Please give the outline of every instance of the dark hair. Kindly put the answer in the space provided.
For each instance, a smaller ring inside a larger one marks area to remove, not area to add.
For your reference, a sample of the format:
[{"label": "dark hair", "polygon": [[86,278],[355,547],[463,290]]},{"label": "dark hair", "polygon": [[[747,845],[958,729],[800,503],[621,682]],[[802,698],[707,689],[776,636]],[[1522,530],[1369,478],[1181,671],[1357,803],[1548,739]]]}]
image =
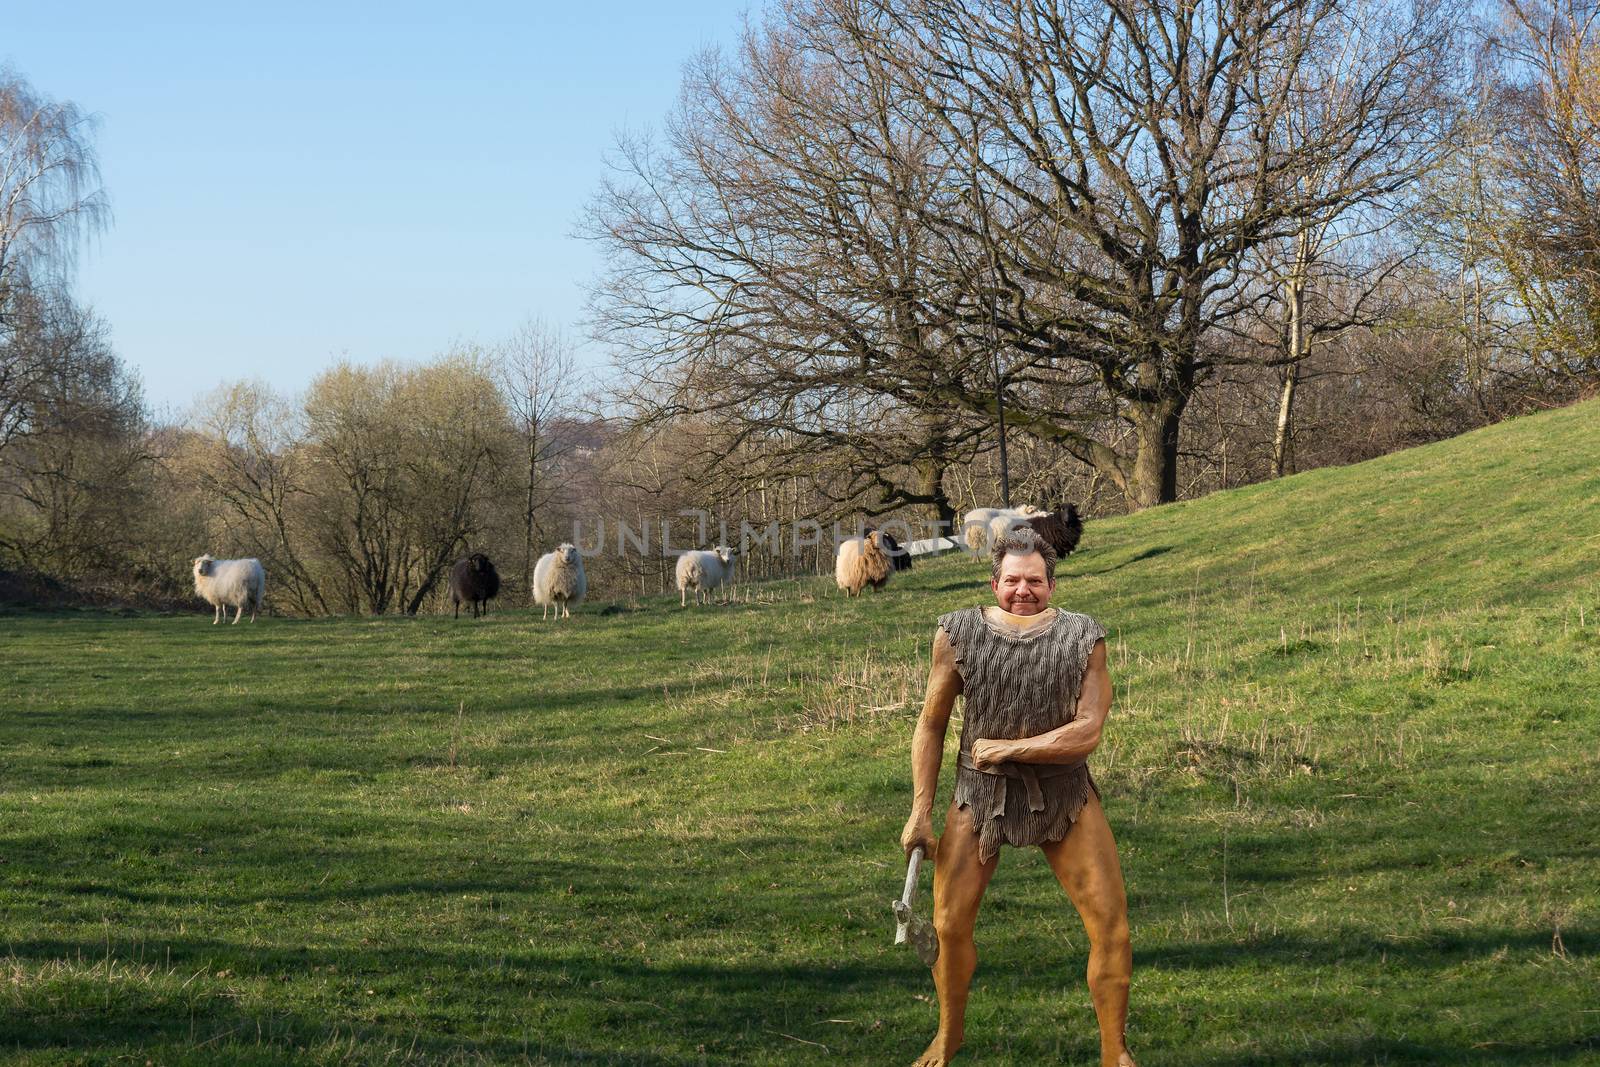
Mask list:
[{"label": "dark hair", "polygon": [[1022,555],[1039,554],[1044,562],[1047,580],[1053,582],[1057,556],[1055,550],[1029,526],[1024,524],[1011,529],[995,541],[991,554],[992,564],[992,579],[998,583],[1003,561],[1007,555]]}]

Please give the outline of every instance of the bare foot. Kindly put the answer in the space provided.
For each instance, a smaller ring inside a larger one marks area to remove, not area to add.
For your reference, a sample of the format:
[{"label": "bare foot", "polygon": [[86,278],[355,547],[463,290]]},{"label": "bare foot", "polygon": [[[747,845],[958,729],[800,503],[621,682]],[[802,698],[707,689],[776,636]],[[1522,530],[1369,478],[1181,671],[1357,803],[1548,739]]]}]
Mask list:
[{"label": "bare foot", "polygon": [[941,1033],[936,1036],[921,1056],[914,1062],[913,1067],[946,1067],[954,1057],[960,1046],[960,1041],[950,1041]]}]

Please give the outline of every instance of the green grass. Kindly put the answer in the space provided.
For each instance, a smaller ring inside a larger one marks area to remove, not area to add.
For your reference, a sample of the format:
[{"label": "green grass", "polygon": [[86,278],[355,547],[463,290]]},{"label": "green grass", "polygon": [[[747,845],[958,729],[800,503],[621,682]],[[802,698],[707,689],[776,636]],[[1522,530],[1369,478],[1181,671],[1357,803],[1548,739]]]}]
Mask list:
[{"label": "green grass", "polygon": [[[889,946],[902,867],[895,841],[909,805],[907,754],[935,614],[982,598],[980,568],[948,558],[896,578],[885,593],[846,603],[817,582],[775,583],[735,607],[680,612],[675,599],[555,627],[510,611],[477,623],[446,618],[262,622],[214,630],[208,616],[0,615],[0,1060],[31,1064],[104,1063],[908,1063],[935,1027],[931,980],[909,951]],[[1085,550],[1065,563],[1057,602],[1107,623],[1119,700],[1094,766],[1124,855],[1136,949],[1130,1041],[1146,1067],[1294,1064],[1600,1064],[1600,410],[1592,403],[1517,421],[1422,449],[1090,525]],[[1092,1063],[1097,1055],[1081,927],[1037,852],[1008,851],[984,906],[966,1057],[972,1064]]]}]

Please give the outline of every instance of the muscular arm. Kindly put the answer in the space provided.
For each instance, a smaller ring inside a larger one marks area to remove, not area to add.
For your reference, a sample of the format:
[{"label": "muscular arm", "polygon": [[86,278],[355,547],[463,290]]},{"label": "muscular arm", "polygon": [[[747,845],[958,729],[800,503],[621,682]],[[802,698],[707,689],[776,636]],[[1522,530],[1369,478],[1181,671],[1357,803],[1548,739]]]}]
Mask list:
[{"label": "muscular arm", "polygon": [[941,628],[936,631],[932,653],[932,660],[924,702],[913,736],[911,761],[913,793],[911,813],[900,842],[907,853],[920,844],[930,857],[934,849],[931,816],[934,803],[946,734],[956,697],[962,690],[962,682],[956,667],[954,650],[945,631]]},{"label": "muscular arm", "polygon": [[972,749],[973,761],[981,767],[1007,761],[1040,764],[1066,764],[1081,761],[1098,746],[1103,726],[1110,709],[1113,695],[1104,640],[1099,640],[1093,647],[1086,667],[1074,718],[1071,722],[1043,734],[1015,740],[977,740]]}]

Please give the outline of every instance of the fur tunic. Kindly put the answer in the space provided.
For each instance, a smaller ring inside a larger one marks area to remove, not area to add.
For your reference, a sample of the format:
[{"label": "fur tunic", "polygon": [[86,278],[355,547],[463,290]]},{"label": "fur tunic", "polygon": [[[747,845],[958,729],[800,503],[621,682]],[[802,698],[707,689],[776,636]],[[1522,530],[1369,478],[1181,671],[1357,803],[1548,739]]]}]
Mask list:
[{"label": "fur tunic", "polygon": [[1071,828],[1094,785],[1084,762],[1067,765],[1003,763],[986,773],[971,764],[971,745],[978,739],[1011,740],[1045,733],[1073,720],[1090,652],[1106,631],[1090,616],[1059,611],[1051,622],[1020,632],[989,622],[980,606],[941,615],[938,622],[948,635],[963,684],[964,716],[955,794],[956,804],[971,811],[983,862],[995,855],[1000,844],[1033,845],[1061,840]]}]

